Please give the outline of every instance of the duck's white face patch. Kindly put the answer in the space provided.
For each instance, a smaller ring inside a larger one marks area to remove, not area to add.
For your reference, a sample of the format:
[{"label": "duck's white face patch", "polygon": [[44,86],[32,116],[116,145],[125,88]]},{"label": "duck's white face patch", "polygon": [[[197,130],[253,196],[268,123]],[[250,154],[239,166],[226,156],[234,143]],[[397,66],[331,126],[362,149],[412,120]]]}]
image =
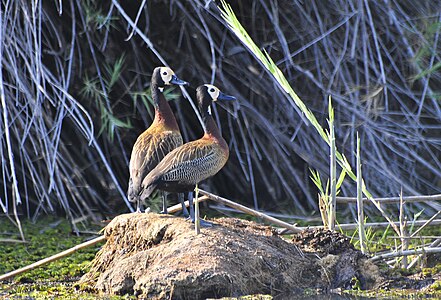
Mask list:
[{"label": "duck's white face patch", "polygon": [[174,73],[170,68],[166,67],[161,67],[160,70],[161,79],[162,79],[165,85],[170,85],[170,81],[172,80],[172,75],[173,77]]},{"label": "duck's white face patch", "polygon": [[207,87],[207,91],[211,97],[213,101],[217,101],[220,91],[218,88],[213,85],[207,84],[204,85]]}]

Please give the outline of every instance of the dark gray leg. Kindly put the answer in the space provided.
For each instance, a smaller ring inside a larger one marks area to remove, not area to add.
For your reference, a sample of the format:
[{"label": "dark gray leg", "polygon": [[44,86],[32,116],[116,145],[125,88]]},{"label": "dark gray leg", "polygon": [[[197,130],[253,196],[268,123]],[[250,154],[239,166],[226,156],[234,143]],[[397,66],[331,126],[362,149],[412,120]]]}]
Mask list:
[{"label": "dark gray leg", "polygon": [[166,192],[162,192],[163,208],[161,212],[161,214],[168,214],[167,205],[167,197],[168,193]]},{"label": "dark gray leg", "polygon": [[193,223],[195,219],[195,215],[193,203],[193,192],[189,192],[188,195],[189,204],[190,214],[190,219]]},{"label": "dark gray leg", "polygon": [[178,193],[178,197],[182,207],[183,216],[186,218],[189,216],[189,213],[186,207],[184,199],[184,193]]}]

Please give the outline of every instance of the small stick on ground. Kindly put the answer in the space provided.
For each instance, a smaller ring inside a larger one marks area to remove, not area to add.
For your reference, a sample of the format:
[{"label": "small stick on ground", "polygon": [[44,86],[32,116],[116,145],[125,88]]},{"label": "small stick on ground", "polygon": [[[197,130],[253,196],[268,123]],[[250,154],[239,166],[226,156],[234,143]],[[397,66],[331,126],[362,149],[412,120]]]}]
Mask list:
[{"label": "small stick on ground", "polygon": [[[168,208],[168,213],[170,214],[178,212],[182,210],[182,206],[181,204],[177,204]],[[206,197],[199,197],[199,203],[204,202],[202,201],[210,200]],[[186,201],[184,202],[186,207],[189,207],[189,201]]]},{"label": "small stick on ground", "polygon": [[201,197],[200,200],[204,199],[205,197],[216,202],[229,206],[246,213],[263,219],[271,223],[287,229],[295,233],[299,233],[303,231],[303,230],[295,226],[260,212],[249,208],[222,197],[215,195],[203,190],[199,189],[200,194],[204,195],[204,197]]},{"label": "small stick on ground", "polygon": [[[411,234],[410,238],[414,238],[417,234],[421,232],[421,230],[430,225],[430,224],[441,212],[441,211],[439,211],[434,215],[425,223],[413,233]],[[438,238],[430,244],[430,247],[436,247],[440,245],[441,243],[441,238]],[[409,269],[416,265],[416,264],[420,258],[420,256],[419,256],[412,260],[412,261],[408,266],[407,268]]]},{"label": "small stick on ground", "polygon": [[375,261],[386,258],[400,257],[401,256],[414,255],[428,253],[441,253],[441,247],[436,247],[432,248],[416,249],[403,251],[393,252],[387,253],[375,256],[369,259],[372,261]]}]

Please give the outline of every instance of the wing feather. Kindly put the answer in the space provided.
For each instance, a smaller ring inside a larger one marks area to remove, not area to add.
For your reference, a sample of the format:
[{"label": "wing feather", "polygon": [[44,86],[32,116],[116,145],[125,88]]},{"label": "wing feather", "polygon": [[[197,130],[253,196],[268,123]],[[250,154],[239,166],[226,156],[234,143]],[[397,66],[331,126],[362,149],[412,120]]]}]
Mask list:
[{"label": "wing feather", "polygon": [[131,156],[129,169],[130,171],[129,190],[128,192],[129,198],[134,198],[140,193],[142,179],[151,171],[155,168],[158,163],[172,150],[182,145],[182,137],[180,133],[175,131],[165,131],[152,133],[147,130],[142,134],[140,135],[135,143]]},{"label": "wing feather", "polygon": [[219,145],[207,142],[202,139],[187,143],[175,149],[165,156],[163,160],[159,163],[153,171],[149,173],[143,181],[142,186],[145,188],[154,181],[158,180],[159,177],[162,182],[179,182],[185,184],[195,184],[215,174],[221,169],[228,159],[228,153],[223,152]]}]

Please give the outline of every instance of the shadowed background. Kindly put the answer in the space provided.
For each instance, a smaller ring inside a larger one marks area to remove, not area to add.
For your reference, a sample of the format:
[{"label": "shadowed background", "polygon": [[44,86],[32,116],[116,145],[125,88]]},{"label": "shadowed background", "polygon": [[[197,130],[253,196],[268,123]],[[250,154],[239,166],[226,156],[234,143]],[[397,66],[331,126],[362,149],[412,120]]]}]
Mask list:
[{"label": "shadowed background", "polygon": [[[205,189],[255,208],[288,214],[307,213],[317,209],[317,191],[309,178],[309,168],[317,170],[327,178],[329,150],[327,145],[306,122],[284,92],[224,24],[214,1],[152,1],[121,3],[115,1],[42,1],[32,4],[14,0],[2,4],[0,47],[2,102],[0,152],[2,163],[0,202],[3,212],[9,215],[23,214],[35,219],[42,213],[66,214],[70,218],[128,211],[124,200],[128,179],[128,162],[135,139],[151,123],[153,116],[149,87],[151,73],[154,67],[167,63],[179,77],[191,83],[188,93],[194,100],[194,88],[203,83],[212,83],[239,99],[235,105],[215,105],[214,114],[230,147],[230,160],[220,173],[205,183]],[[330,94],[335,108],[337,147],[355,167],[355,138],[358,130],[362,141],[363,175],[367,186],[374,196],[396,196],[403,190],[404,195],[437,193],[441,192],[440,71],[441,65],[439,39],[441,15],[439,1],[256,1],[230,1],[233,9],[258,46],[267,51],[287,77],[296,92],[325,128]],[[183,98],[179,89],[169,89],[167,95],[175,112],[185,142],[199,138],[203,131],[188,99]],[[343,185],[341,195],[355,196],[355,184],[348,180]]]}]

